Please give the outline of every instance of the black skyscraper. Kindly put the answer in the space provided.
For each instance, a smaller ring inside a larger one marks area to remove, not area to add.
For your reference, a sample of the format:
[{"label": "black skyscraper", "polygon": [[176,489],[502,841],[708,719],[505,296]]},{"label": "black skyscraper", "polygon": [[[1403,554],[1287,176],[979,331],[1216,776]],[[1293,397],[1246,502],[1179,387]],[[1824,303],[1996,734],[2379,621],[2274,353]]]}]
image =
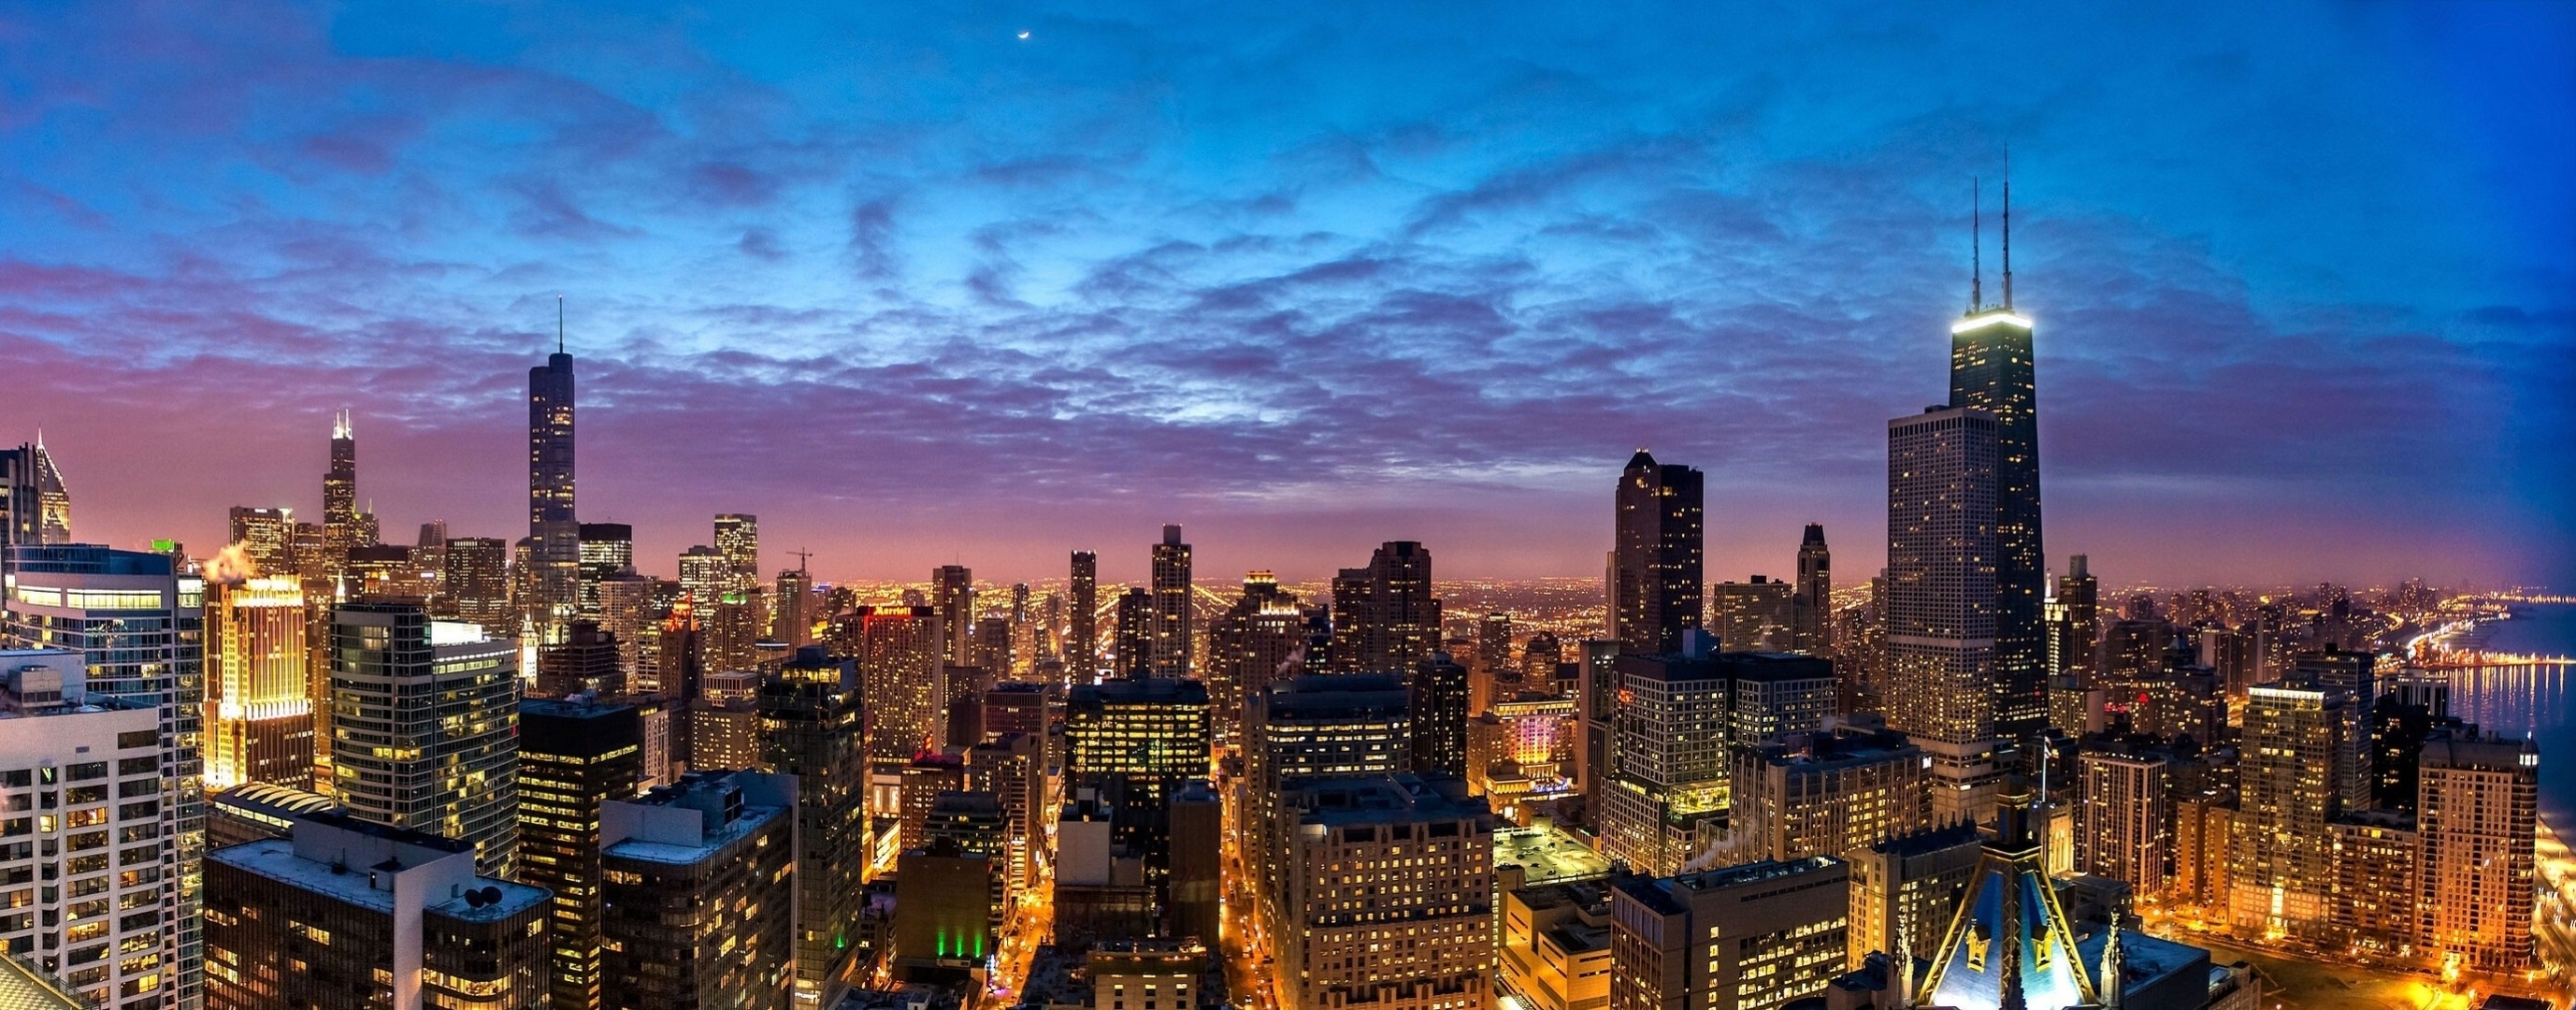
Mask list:
[{"label": "black skyscraper", "polygon": [[1435,653],[1415,665],[1409,680],[1412,770],[1420,774],[1438,774],[1464,778],[1467,764],[1467,731],[1470,688],[1468,670],[1445,653]]},{"label": "black skyscraper", "polygon": [[1627,653],[1654,655],[1680,652],[1682,632],[1703,627],[1703,474],[1688,466],[1658,463],[1642,448],[1634,455],[1623,472],[1616,497],[1616,528],[1608,586],[1614,635]]},{"label": "black skyscraper", "polygon": [[578,591],[579,533],[575,515],[574,444],[575,382],[572,356],[563,351],[559,324],[559,348],[544,365],[529,370],[529,471],[530,563],[535,570],[530,581],[535,597],[522,611],[542,640],[556,640],[575,612]]},{"label": "black skyscraper", "polygon": [[1952,325],[1950,407],[1979,409],[1993,416],[1997,431],[1997,596],[1994,653],[1996,676],[1996,731],[2001,738],[2028,739],[2047,725],[2045,686],[2049,663],[2049,633],[2042,606],[2048,575],[2043,546],[2032,321],[2014,311],[2009,258],[2009,183],[2005,186],[2002,304],[1982,305],[1981,289],[1973,291],[1969,313]]}]

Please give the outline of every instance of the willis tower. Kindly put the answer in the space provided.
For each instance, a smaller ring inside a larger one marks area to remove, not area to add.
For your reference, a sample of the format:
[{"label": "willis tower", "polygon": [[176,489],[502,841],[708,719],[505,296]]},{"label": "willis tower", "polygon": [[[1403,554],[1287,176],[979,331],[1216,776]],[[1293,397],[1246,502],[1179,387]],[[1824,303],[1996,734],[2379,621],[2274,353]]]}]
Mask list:
[{"label": "willis tower", "polygon": [[2043,548],[2032,320],[2014,309],[2009,254],[2010,197],[2008,176],[2003,188],[2002,295],[2000,306],[1982,304],[1981,291],[1973,293],[1968,313],[1952,325],[1949,407],[1977,409],[1993,416],[1996,431],[1994,671],[1996,736],[2007,741],[2028,741],[2047,727],[2046,684],[2048,637],[2042,609],[2047,573]]}]

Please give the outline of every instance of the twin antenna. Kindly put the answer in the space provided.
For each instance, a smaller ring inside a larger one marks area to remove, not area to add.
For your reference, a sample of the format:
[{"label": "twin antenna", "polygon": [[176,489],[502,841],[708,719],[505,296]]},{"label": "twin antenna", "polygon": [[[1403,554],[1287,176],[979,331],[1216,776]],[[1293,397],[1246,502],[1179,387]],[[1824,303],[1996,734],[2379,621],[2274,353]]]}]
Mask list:
[{"label": "twin antenna", "polygon": [[[1982,213],[1981,209],[1982,187],[1981,179],[1972,177],[1972,288],[1968,314],[1975,314],[1988,308],[1982,298]],[[2007,151],[2005,176],[2002,185],[2003,199],[2001,251],[2002,255],[2002,308],[2007,311],[2013,309],[2009,237],[2010,215],[2009,156]]]},{"label": "twin antenna", "polygon": [[558,354],[565,354],[564,333],[564,296],[559,293],[558,298]]}]

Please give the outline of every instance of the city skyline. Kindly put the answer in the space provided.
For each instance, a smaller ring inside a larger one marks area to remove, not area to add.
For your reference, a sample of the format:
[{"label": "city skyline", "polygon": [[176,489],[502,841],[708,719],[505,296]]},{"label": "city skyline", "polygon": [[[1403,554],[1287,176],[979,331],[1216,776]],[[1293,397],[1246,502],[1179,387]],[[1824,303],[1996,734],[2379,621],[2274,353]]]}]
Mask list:
[{"label": "city skyline", "polygon": [[[1969,179],[1984,177],[1992,211],[2008,147],[2022,215],[2018,303],[2038,321],[2052,568],[2082,552],[2114,583],[2333,579],[2568,583],[2568,357],[2569,111],[2525,101],[2570,81],[2565,11],[2491,8],[2437,22],[2408,11],[2300,14],[2304,55],[2220,14],[2150,23],[2122,14],[1980,15],[1888,27],[1907,44],[1881,52],[1826,23],[1709,21],[1658,34],[1523,22],[1467,27],[1407,9],[1306,21],[874,15],[817,29],[854,56],[846,67],[758,22],[648,26],[577,10],[409,19],[257,7],[220,26],[79,12],[13,15],[12,73],[36,96],[0,125],[19,199],[0,209],[0,358],[55,377],[0,404],[0,435],[46,438],[80,504],[78,537],[130,546],[164,535],[210,550],[227,506],[285,506],[316,517],[331,414],[348,405],[363,447],[357,496],[393,534],[444,518],[458,536],[518,536],[519,370],[550,349],[550,300],[564,295],[585,398],[583,521],[632,523],[641,568],[665,573],[716,512],[758,513],[772,548],[810,548],[822,579],[913,579],[946,562],[1001,580],[1055,575],[1066,548],[1098,550],[1112,582],[1141,582],[1156,528],[1185,524],[1209,585],[1257,568],[1317,581],[1385,539],[1423,540],[1460,576],[1590,575],[1609,543],[1602,478],[1638,447],[1708,473],[1708,579],[1790,575],[1800,526],[1818,520],[1846,557],[1879,556],[1880,421],[1938,399],[1940,331],[1967,296]],[[2029,57],[2004,81],[1949,57],[1980,38]],[[2122,66],[2103,36],[2118,31],[2199,59]],[[223,171],[138,174],[140,148]],[[114,49],[171,53],[148,71],[103,58]],[[546,33],[568,25],[585,57],[565,62]],[[2236,142],[2277,123],[2285,143]],[[122,110],[110,126],[73,95]],[[1416,94],[1389,85],[1438,69]]]}]

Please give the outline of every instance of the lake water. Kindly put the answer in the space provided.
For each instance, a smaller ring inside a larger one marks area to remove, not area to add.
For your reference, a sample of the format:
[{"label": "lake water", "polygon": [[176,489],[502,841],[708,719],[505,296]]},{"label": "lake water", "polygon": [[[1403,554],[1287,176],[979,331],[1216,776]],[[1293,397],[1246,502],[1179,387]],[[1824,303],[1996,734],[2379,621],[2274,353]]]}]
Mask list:
[{"label": "lake water", "polygon": [[[2569,715],[2569,681],[2576,671],[2566,666],[2464,668],[2445,671],[2451,683],[2451,714],[2508,737],[2529,734],[2539,742],[2541,753],[2540,806],[2545,818],[2562,832],[2576,825],[2576,720]],[[2517,606],[2512,619],[2489,625],[2483,642],[2488,651],[2557,656],[2576,656],[2576,604]]]}]

